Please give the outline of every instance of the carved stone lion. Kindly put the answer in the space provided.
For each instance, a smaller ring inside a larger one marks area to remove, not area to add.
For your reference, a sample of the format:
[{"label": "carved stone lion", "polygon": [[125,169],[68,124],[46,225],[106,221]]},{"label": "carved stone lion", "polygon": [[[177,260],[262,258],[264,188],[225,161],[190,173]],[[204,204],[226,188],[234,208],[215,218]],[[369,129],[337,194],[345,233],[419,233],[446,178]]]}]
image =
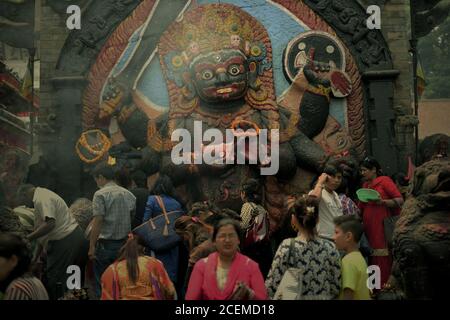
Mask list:
[{"label": "carved stone lion", "polygon": [[450,163],[448,159],[430,161],[417,168],[410,189],[409,196],[403,207],[401,215],[397,223],[393,239],[393,254],[394,258],[393,279],[397,288],[401,290],[407,299],[441,299],[448,295],[448,287],[450,280]]}]

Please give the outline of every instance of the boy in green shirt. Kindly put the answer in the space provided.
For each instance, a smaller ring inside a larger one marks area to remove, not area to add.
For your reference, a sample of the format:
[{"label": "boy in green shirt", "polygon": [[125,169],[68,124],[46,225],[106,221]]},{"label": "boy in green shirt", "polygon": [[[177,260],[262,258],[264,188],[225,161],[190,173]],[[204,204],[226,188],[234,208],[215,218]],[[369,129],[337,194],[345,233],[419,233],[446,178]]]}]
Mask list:
[{"label": "boy in green shirt", "polygon": [[367,271],[367,264],[358,248],[358,244],[363,232],[363,227],[358,217],[351,215],[345,215],[334,218],[335,228],[334,239],[337,249],[345,252],[345,255],[342,260],[342,284],[339,299],[348,300],[370,300],[370,292],[367,283],[368,276]]}]

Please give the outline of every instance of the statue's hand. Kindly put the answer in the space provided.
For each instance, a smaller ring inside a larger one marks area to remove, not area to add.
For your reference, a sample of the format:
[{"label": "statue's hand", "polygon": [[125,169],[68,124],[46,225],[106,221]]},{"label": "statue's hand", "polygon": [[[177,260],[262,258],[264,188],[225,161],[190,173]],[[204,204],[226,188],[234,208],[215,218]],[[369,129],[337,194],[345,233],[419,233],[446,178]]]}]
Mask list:
[{"label": "statue's hand", "polygon": [[[221,166],[225,165],[225,164],[228,159],[234,159],[234,143],[222,143],[218,144],[212,143],[207,145],[202,144],[202,150],[201,150],[203,157],[208,157],[208,164],[214,166]],[[211,155],[215,155],[214,157]]]},{"label": "statue's hand", "polygon": [[102,119],[113,115],[119,112],[124,100],[126,91],[124,86],[118,83],[111,78],[105,88],[100,106],[99,118]]},{"label": "statue's hand", "polygon": [[349,152],[345,152],[344,154],[335,155],[328,157],[327,161],[325,162],[325,166],[329,164],[340,167],[343,171],[343,175],[349,177],[355,177],[357,173],[358,167],[358,163],[356,158],[352,156]]},{"label": "statue's hand", "polygon": [[336,70],[331,72],[330,77],[332,91],[334,96],[338,98],[344,97],[349,95],[351,93],[352,89],[351,82],[346,75],[346,74],[338,70]]},{"label": "statue's hand", "polygon": [[303,71],[299,72],[298,72],[293,81],[291,85],[293,87],[301,87],[305,82],[304,78]]}]

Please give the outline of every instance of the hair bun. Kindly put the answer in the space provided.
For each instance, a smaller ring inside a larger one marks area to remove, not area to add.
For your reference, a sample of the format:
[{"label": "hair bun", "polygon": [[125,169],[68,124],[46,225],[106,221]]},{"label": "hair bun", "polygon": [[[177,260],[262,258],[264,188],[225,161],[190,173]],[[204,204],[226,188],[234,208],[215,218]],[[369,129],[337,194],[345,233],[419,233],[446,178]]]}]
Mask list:
[{"label": "hair bun", "polygon": [[316,226],[318,221],[318,208],[315,202],[311,197],[307,195],[303,195],[302,197],[298,198],[294,205],[291,209],[291,211],[296,217],[299,223],[306,229],[312,232]]},{"label": "hair bun", "polygon": [[303,224],[306,229],[311,230],[315,228],[317,223],[317,217],[314,215],[305,215],[303,218]]}]

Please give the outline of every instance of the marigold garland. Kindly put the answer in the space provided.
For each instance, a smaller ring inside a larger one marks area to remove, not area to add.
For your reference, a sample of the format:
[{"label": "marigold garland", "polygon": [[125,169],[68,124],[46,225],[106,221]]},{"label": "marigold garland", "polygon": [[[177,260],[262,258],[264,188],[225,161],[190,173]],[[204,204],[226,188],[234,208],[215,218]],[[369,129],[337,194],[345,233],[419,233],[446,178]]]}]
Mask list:
[{"label": "marigold garland", "polygon": [[[79,157],[83,162],[88,163],[94,163],[101,159],[107,153],[111,146],[111,142],[106,135],[101,132],[99,129],[94,129],[83,132],[81,136],[78,140],[75,149]],[[101,138],[99,142],[93,145],[89,145],[89,143],[87,140],[87,136],[91,134],[96,134],[97,138]],[[81,147],[85,148],[90,154],[95,155],[95,158],[89,159],[82,154]]]}]

